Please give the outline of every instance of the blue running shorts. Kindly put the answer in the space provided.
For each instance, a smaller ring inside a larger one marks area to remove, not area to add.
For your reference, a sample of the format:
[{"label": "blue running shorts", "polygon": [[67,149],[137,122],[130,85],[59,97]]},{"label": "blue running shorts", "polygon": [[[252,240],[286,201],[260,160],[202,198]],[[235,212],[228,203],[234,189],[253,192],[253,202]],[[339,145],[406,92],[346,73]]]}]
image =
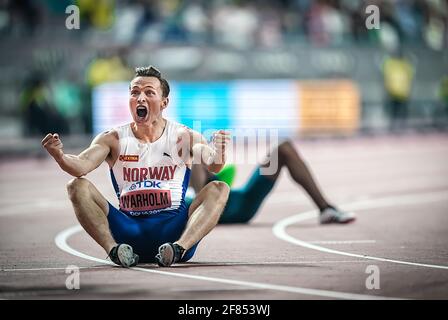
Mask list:
[{"label": "blue running shorts", "polygon": [[[109,203],[108,223],[113,237],[117,243],[125,243],[131,245],[135,253],[139,255],[139,261],[146,263],[155,263],[155,257],[158,252],[159,246],[167,242],[174,242],[179,239],[186,226],[188,219],[188,212],[189,206],[182,206],[177,210],[166,211],[151,215],[140,216],[132,217],[119,210]],[[180,262],[185,262],[192,258],[199,242],[198,242],[184,254]]]}]

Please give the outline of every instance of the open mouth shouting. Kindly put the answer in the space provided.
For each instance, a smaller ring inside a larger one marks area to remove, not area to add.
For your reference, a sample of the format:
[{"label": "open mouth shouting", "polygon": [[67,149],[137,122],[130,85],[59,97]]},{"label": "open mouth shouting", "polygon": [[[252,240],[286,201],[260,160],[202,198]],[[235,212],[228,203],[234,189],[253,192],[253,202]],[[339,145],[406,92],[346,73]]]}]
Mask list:
[{"label": "open mouth shouting", "polygon": [[148,110],[146,106],[142,105],[138,105],[136,111],[137,116],[138,120],[142,120],[141,121],[145,120],[145,119],[148,114]]}]

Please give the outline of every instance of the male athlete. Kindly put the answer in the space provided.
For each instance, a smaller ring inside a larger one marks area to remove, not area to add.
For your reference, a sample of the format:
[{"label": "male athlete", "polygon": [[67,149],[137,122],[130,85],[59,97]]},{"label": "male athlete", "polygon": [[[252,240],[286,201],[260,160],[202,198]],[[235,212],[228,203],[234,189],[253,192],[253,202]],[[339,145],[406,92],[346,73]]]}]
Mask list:
[{"label": "male athlete", "polygon": [[[290,141],[284,141],[271,151],[265,162],[256,168],[251,177],[245,185],[239,188],[232,188],[225,208],[218,223],[248,223],[255,215],[264,200],[271,191],[275,184],[283,167],[287,168],[292,179],[306,191],[320,211],[319,218],[319,222],[323,224],[336,223],[341,224],[353,222],[356,218],[354,213],[341,211],[328,202],[320,190],[305,162],[294,147]],[[198,164],[194,164],[192,171],[190,183],[191,187],[195,192],[199,192],[205,185],[211,181],[224,181],[231,186],[232,176],[236,171],[227,166],[217,175],[211,174],[205,170],[203,165]],[[278,161],[275,173],[268,175],[261,172],[261,167],[273,167],[271,161]],[[192,201],[193,197],[187,195],[187,203]],[[275,153],[275,157],[271,156]]]},{"label": "male athlete", "polygon": [[[93,141],[89,147],[78,155],[71,155],[63,153],[63,145],[57,134],[49,134],[42,140],[42,144],[63,170],[75,177],[67,184],[68,193],[78,220],[89,235],[103,248],[114,263],[124,267],[133,267],[139,262],[156,262],[161,266],[168,267],[174,263],[188,261],[193,255],[199,241],[211,231],[216,225],[228,198],[229,188],[224,182],[214,181],[206,184],[189,207],[185,201],[185,193],[188,185],[194,152],[199,153],[200,159],[207,159],[207,169],[213,172],[219,172],[225,163],[225,148],[230,138],[228,133],[221,130],[215,133],[212,145],[214,151],[207,154],[206,150],[212,150],[201,135],[177,123],[165,119],[162,114],[169,102],[169,85],[158,70],[151,66],[136,69],[136,74],[130,85],[129,105],[133,122],[99,134]],[[111,179],[119,201],[119,210],[111,205],[89,180],[82,177],[98,167],[104,161],[109,165]]]}]

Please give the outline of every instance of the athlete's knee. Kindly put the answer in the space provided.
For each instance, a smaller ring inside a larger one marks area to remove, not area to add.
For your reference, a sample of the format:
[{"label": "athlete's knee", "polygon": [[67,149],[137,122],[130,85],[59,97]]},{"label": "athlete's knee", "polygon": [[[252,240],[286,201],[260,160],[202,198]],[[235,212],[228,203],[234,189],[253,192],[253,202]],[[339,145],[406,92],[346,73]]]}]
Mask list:
[{"label": "athlete's knee", "polygon": [[74,178],[67,183],[67,191],[69,196],[71,200],[76,200],[81,195],[85,195],[88,191],[89,186],[90,182],[87,179],[83,178]]},{"label": "athlete's knee", "polygon": [[230,192],[230,188],[229,187],[225,182],[219,181],[212,181],[207,184],[208,191],[211,197],[212,197],[217,200],[215,201],[222,202],[226,202],[228,198]]},{"label": "athlete's knee", "polygon": [[288,154],[295,151],[295,149],[291,141],[289,140],[285,140],[287,141],[284,141],[278,146],[278,150],[280,154]]},{"label": "athlete's knee", "polygon": [[210,187],[213,191],[225,196],[227,198],[230,191],[230,189],[228,185],[224,182],[215,180],[216,181],[213,181],[209,182]]},{"label": "athlete's knee", "polygon": [[282,161],[298,155],[298,153],[292,142],[289,140],[287,140],[283,142],[278,146],[279,159]]},{"label": "athlete's knee", "polygon": [[287,140],[281,143],[274,148],[268,155],[266,160],[259,166],[263,168],[264,172],[263,174],[266,176],[272,177],[276,179],[280,173],[280,171],[286,164],[288,159],[289,159],[295,155],[296,151],[291,141]]}]

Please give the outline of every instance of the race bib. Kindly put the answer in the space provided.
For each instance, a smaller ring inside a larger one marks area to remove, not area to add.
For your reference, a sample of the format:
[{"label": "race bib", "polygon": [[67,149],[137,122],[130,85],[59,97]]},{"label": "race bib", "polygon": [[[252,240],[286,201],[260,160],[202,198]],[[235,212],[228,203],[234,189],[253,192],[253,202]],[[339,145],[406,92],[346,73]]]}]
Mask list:
[{"label": "race bib", "polygon": [[166,181],[152,180],[148,180],[144,181],[133,183],[123,190],[120,196],[120,209],[126,211],[147,211],[158,210],[168,208],[172,206],[171,197],[171,191],[167,182]]}]

